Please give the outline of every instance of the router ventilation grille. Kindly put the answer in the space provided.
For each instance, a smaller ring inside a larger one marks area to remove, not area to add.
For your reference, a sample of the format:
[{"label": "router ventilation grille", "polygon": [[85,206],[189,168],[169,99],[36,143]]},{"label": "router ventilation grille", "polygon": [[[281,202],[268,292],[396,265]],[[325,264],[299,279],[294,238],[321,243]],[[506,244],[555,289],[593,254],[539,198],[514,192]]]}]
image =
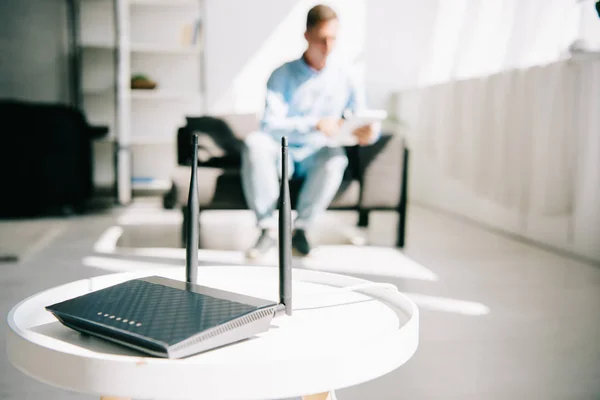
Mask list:
[{"label": "router ventilation grille", "polygon": [[212,329],[198,336],[194,337],[172,346],[172,351],[176,351],[186,347],[191,346],[214,337],[225,333],[233,329],[239,328],[245,325],[263,318],[273,315],[274,311],[271,307],[267,309],[259,310],[251,313],[243,317],[234,320]]},{"label": "router ventilation grille", "polygon": [[224,321],[230,321],[238,316],[243,316],[259,310],[252,305],[182,290],[164,285],[151,283],[143,280],[135,279],[53,305],[50,310],[72,316],[111,328],[117,328],[168,346],[176,345],[220,325]]}]

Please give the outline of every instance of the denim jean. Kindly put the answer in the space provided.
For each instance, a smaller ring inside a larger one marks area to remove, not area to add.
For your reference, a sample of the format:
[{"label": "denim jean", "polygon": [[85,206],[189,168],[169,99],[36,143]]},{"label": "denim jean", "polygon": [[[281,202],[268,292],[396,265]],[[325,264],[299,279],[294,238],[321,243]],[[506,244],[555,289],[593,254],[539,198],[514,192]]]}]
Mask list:
[{"label": "denim jean", "polygon": [[[295,176],[304,178],[304,182],[299,194],[298,201],[296,206],[297,218],[294,222],[294,228],[306,229],[313,223],[315,219],[327,209],[338,190],[342,181],[348,162],[344,149],[339,147],[326,147],[314,148],[289,146],[288,151],[288,174],[290,178]],[[242,184],[247,203],[254,212],[257,219],[257,225],[262,229],[274,229],[278,226],[274,214],[277,208],[280,189],[281,165],[281,144],[269,134],[257,130],[246,137],[242,155]]]}]

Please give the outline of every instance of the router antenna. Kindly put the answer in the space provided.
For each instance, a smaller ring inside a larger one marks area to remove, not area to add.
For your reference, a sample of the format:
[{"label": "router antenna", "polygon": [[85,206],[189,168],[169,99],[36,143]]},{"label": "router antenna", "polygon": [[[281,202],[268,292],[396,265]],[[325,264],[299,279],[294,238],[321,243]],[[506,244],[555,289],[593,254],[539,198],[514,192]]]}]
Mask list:
[{"label": "router antenna", "polygon": [[192,153],[191,175],[189,189],[187,208],[187,218],[186,235],[187,239],[186,244],[186,283],[197,284],[198,256],[199,228],[199,201],[197,177],[198,149],[198,135],[194,134],[192,137],[193,142]]},{"label": "router antenna", "polygon": [[281,152],[281,161],[282,165],[281,172],[281,182],[279,202],[279,284],[280,304],[284,305],[286,315],[292,315],[292,296],[291,243],[291,209],[288,176],[288,148],[287,137],[283,136],[281,143],[282,147]]}]

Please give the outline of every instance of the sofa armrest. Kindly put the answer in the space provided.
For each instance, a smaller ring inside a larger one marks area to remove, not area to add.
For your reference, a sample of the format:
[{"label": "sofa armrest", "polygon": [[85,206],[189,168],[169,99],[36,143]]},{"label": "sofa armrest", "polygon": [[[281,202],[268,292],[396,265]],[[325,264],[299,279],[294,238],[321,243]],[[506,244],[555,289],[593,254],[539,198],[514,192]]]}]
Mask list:
[{"label": "sofa armrest", "polygon": [[89,125],[88,128],[90,138],[93,140],[101,139],[105,137],[109,132],[109,127],[107,126],[101,126]]},{"label": "sofa armrest", "polygon": [[360,209],[399,209],[405,196],[402,192],[406,189],[403,183],[405,176],[404,172],[405,140],[401,135],[383,134],[377,142],[368,146],[360,147],[359,152],[361,175],[361,192]]},{"label": "sofa armrest", "polygon": [[177,162],[179,166],[191,165],[193,150],[193,135],[198,133],[199,137],[198,144],[199,144],[198,153],[199,166],[219,167],[228,166],[234,166],[240,163],[242,141],[236,137],[228,123],[224,120],[220,118],[209,116],[203,116],[199,117],[187,117],[187,124],[177,130]]}]

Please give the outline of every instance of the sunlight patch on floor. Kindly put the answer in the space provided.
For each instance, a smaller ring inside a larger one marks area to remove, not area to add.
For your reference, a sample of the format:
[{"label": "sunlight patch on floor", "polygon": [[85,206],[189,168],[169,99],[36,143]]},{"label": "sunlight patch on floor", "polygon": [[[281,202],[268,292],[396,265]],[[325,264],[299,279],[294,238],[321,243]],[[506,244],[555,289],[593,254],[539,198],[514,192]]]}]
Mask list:
[{"label": "sunlight patch on floor", "polygon": [[106,271],[115,272],[133,272],[142,270],[146,270],[170,267],[179,268],[183,265],[179,265],[156,262],[147,262],[143,261],[127,260],[106,257],[88,256],[82,259],[82,264],[87,267],[98,268]]},{"label": "sunlight patch on floor", "polygon": [[[365,246],[339,245],[324,245],[314,249],[308,257],[292,257],[293,267],[336,273],[374,275],[385,277],[391,277],[435,281],[439,278],[436,274],[392,248]],[[198,261],[205,265],[212,263],[241,265],[245,264],[254,265],[278,266],[277,251],[271,251],[259,260],[253,261],[247,260],[243,251],[198,249]],[[117,248],[110,250],[110,245],[103,247],[111,251],[101,252],[126,256],[152,257],[166,259],[185,260],[185,249],[181,248]]]},{"label": "sunlight patch on floor", "polygon": [[431,296],[413,293],[405,293],[419,308],[423,309],[461,314],[469,316],[482,316],[490,313],[490,309],[482,303],[467,301],[441,297]]}]

